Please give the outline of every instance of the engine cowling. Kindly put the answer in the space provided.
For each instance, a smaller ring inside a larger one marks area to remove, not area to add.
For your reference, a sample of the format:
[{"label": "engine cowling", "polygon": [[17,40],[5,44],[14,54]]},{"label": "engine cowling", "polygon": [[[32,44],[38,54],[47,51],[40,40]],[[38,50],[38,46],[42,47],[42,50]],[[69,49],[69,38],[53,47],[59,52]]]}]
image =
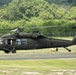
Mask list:
[{"label": "engine cowling", "polygon": [[19,35],[18,33],[16,37],[21,38],[34,38],[32,39],[39,38],[44,38],[45,36],[38,34],[32,34],[28,33],[24,34],[25,33],[19,33]]}]

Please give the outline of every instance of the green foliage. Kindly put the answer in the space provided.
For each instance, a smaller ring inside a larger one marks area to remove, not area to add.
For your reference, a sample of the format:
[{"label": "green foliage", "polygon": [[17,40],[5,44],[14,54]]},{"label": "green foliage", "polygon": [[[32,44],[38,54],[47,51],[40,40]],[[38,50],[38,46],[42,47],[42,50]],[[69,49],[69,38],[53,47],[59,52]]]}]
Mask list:
[{"label": "green foliage", "polygon": [[60,5],[60,6],[63,5],[71,5],[75,6],[76,4],[76,0],[44,0],[50,3],[54,3]]},{"label": "green foliage", "polygon": [[62,18],[65,14],[66,13],[66,9],[62,7],[60,7],[56,10],[55,11],[55,17],[59,19],[63,19]]},{"label": "green foliage", "polygon": [[43,0],[29,0],[31,1],[23,0],[14,0],[8,5],[7,9],[4,9],[8,11],[7,14],[8,14],[7,18],[11,20],[18,20],[22,19],[29,20],[30,18],[39,16],[39,12],[43,11],[47,9],[48,6],[49,8],[49,4]]},{"label": "green foliage", "polygon": [[[74,25],[76,25],[76,5],[75,7],[76,2],[75,2],[76,0],[57,0],[59,1],[55,0],[6,0],[4,3],[4,0],[0,0],[0,2],[3,2],[3,4],[1,4],[0,11],[0,29],[3,28],[11,28],[21,26],[19,27],[23,26],[23,27],[28,29],[24,29],[25,32],[34,32],[34,30],[39,33],[45,34],[46,35],[48,34],[52,36],[52,33],[54,36],[54,34],[63,36],[65,33],[68,37],[70,32],[74,33],[74,34],[71,35],[75,35],[75,30],[74,32],[71,27]],[[56,28],[49,28],[43,29],[39,28],[33,29],[35,30],[28,28],[30,27],[39,27],[42,26],[59,26]],[[6,4],[8,5],[5,5]],[[63,27],[60,27],[61,26]]]},{"label": "green foliage", "polygon": [[39,17],[43,19],[43,20],[47,20],[55,18],[54,17],[51,13],[46,11],[43,11],[39,13]]},{"label": "green foliage", "polygon": [[67,12],[65,15],[66,20],[67,19],[76,20],[76,7],[70,7],[72,8],[68,11]]}]

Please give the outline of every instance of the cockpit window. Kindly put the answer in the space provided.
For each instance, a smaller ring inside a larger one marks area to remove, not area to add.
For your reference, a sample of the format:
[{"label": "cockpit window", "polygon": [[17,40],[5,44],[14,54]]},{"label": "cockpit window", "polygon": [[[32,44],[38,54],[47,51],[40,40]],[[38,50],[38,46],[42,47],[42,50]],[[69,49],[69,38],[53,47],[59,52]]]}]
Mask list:
[{"label": "cockpit window", "polygon": [[3,40],[1,38],[0,40],[0,44],[3,44]]}]

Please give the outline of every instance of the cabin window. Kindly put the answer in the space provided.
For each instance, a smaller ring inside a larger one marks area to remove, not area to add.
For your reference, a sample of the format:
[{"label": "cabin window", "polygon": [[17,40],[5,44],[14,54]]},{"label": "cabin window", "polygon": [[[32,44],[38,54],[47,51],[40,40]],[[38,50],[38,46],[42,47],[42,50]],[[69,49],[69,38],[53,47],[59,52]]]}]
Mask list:
[{"label": "cabin window", "polygon": [[12,40],[10,39],[8,39],[8,45],[12,45]]},{"label": "cabin window", "polygon": [[22,45],[26,45],[27,43],[27,39],[22,39]]},{"label": "cabin window", "polygon": [[21,39],[16,39],[16,45],[21,45]]},{"label": "cabin window", "polygon": [[3,40],[1,38],[0,40],[0,44],[3,44]]},{"label": "cabin window", "polygon": [[5,39],[5,45],[12,45],[12,40],[10,39]]}]

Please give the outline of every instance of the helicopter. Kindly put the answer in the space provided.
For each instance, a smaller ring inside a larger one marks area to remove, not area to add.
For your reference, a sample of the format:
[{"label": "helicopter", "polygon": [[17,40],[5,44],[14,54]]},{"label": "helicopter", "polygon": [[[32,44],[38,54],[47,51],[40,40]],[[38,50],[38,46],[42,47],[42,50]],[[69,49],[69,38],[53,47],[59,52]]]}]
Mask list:
[{"label": "helicopter", "polygon": [[[9,52],[14,53],[16,53],[17,50],[27,50],[32,49],[30,50],[34,49],[38,49],[51,48],[56,48],[56,51],[58,51],[58,48],[62,47],[69,51],[70,52],[72,51],[66,47],[74,45],[76,45],[76,36],[71,40],[64,40],[60,39],[50,38],[40,34],[32,33],[21,33],[21,29],[22,30],[24,29],[19,27],[17,28],[16,28],[12,31],[15,33],[11,34],[8,34],[1,37],[0,38],[0,50],[2,50],[6,53],[11,53]],[[44,26],[43,28],[45,28]]]}]

